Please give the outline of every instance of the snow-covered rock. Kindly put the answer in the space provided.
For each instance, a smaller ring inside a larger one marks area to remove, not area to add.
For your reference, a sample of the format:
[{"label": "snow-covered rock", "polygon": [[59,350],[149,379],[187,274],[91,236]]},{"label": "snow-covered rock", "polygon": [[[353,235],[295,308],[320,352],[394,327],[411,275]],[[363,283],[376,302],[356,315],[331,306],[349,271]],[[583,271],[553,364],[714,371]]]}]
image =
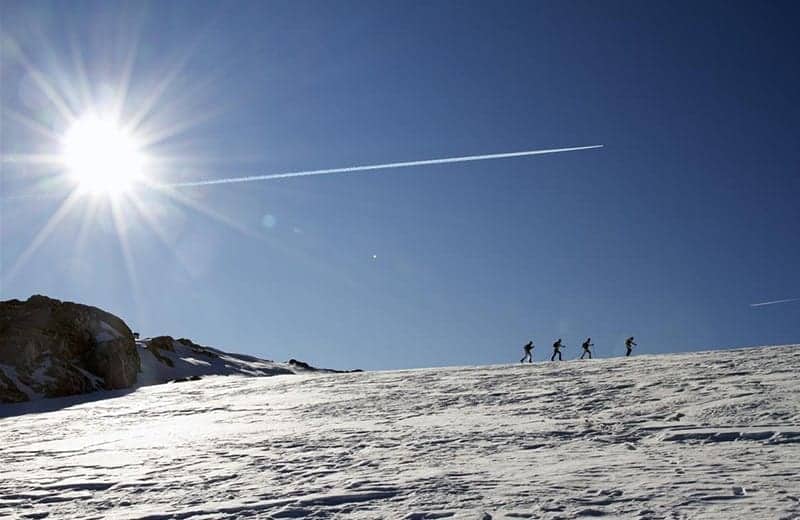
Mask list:
[{"label": "snow-covered rock", "polygon": [[324,373],[351,373],[362,372],[362,369],[342,370],[319,368],[302,361],[294,359],[289,359],[287,363],[295,373],[305,373],[309,372]]},{"label": "snow-covered rock", "polygon": [[797,384],[800,345],[659,356],[329,375],[316,374],[270,377],[204,377],[202,381],[149,386],[106,400],[74,402],[48,413],[23,413],[43,401],[0,406],[0,442],[0,518],[210,519],[265,518],[430,519],[434,518],[559,519],[594,517],[633,519],[800,519],[800,395]]},{"label": "snow-covered rock", "polygon": [[252,356],[226,352],[215,348],[199,345],[186,338],[175,339],[169,336],[160,336],[136,341],[142,368],[137,385],[142,386],[172,382],[183,382],[213,375],[256,377],[280,375],[314,373],[343,373],[360,372],[360,370],[350,370],[346,371],[314,367],[304,362],[292,359],[285,363],[262,359]]},{"label": "snow-covered rock", "polygon": [[0,302],[0,403],[25,401],[42,397],[57,397],[84,393],[102,389],[118,389],[131,387],[135,383],[139,367],[139,360],[132,333],[125,323],[116,316],[97,308],[35,295],[25,301],[13,300]]},{"label": "snow-covered rock", "polygon": [[184,380],[212,375],[267,376],[296,373],[288,365],[245,355],[228,353],[214,348],[198,345],[185,338],[177,339],[167,336],[154,337],[136,341],[141,361],[142,369],[138,379],[138,385],[143,386]]}]

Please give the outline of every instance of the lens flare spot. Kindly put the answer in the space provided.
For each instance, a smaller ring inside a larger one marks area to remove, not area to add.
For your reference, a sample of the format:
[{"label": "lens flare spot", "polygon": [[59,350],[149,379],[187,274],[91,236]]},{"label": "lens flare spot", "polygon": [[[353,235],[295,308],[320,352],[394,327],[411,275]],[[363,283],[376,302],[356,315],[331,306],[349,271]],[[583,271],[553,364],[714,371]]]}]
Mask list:
[{"label": "lens flare spot", "polygon": [[276,226],[277,222],[277,221],[276,217],[270,214],[265,214],[262,218],[262,224],[265,228],[270,229],[274,228]]}]

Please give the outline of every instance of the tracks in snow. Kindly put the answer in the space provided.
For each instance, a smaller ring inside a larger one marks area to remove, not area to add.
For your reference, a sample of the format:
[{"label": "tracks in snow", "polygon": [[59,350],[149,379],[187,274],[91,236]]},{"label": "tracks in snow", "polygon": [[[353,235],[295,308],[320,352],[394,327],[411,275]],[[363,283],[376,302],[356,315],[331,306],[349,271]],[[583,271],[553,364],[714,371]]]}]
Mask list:
[{"label": "tracks in snow", "polygon": [[800,348],[785,347],[683,355],[504,366],[316,376],[282,376],[270,378],[210,378],[198,382],[150,387],[113,399],[89,402],[58,411],[0,419],[0,516],[39,518],[231,518],[249,515],[266,518],[487,518],[565,518],[605,516],[635,518],[791,518],[800,514],[800,405],[794,369],[800,366]]}]

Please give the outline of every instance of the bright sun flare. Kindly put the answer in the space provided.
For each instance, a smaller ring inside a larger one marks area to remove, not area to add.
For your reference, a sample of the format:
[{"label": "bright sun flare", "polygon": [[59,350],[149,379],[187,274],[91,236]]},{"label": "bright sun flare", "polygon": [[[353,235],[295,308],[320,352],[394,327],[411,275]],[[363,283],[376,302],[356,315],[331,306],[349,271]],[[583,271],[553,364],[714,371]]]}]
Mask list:
[{"label": "bright sun flare", "polygon": [[128,191],[136,181],[142,179],[145,157],[136,139],[113,119],[89,115],[75,121],[65,135],[63,141],[62,160],[70,176],[83,191],[95,194],[118,194]]}]

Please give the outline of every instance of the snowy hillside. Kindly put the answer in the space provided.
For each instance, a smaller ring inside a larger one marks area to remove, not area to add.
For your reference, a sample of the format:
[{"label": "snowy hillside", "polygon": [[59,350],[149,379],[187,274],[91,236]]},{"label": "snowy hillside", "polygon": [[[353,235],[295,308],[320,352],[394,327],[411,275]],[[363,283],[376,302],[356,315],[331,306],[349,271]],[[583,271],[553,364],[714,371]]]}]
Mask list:
[{"label": "snowy hillside", "polygon": [[350,374],[248,378],[211,376],[181,384],[159,385],[46,413],[23,413],[33,402],[0,406],[0,497],[0,517],[61,518],[433,518],[567,518],[604,516],[614,518],[770,518],[800,518],[800,346],[567,362]]}]

